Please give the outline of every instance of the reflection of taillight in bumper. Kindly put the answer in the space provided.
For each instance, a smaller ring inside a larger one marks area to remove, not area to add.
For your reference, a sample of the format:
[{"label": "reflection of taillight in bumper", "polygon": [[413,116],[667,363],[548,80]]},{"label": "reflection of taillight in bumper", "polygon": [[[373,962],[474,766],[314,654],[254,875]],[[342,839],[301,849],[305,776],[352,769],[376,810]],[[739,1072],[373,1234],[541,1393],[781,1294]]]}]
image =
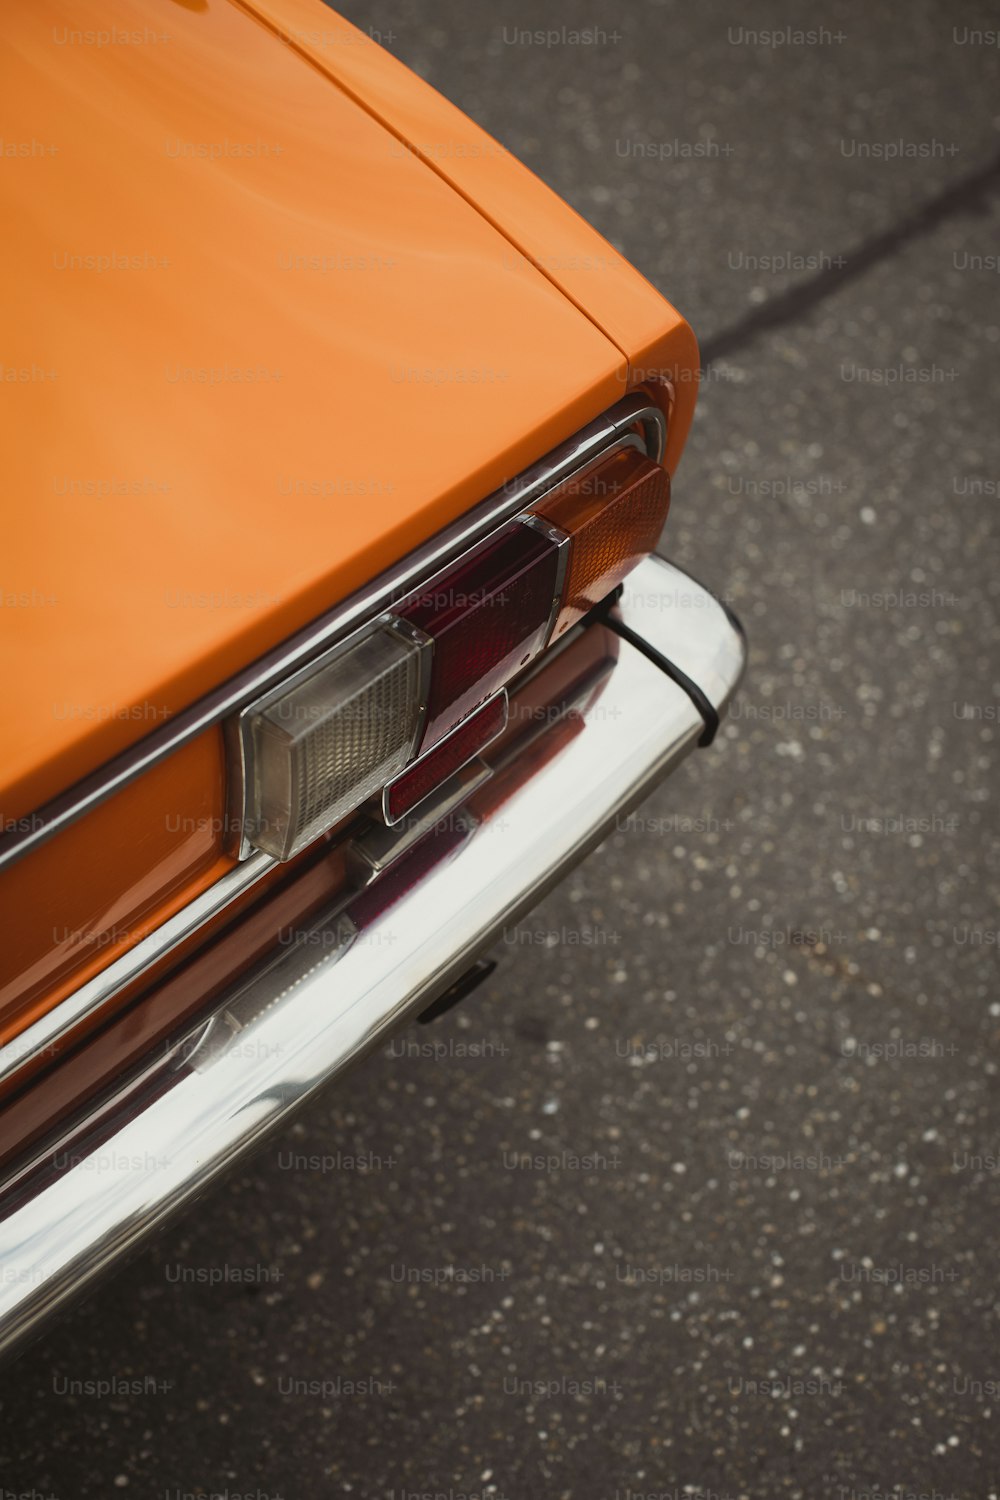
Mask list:
[{"label": "reflection of taillight in bumper", "polygon": [[382,803],[384,820],[392,827],[422,802],[446,779],[468,762],[501,734],[507,725],[508,713],[507,692],[503,690],[469,716],[453,731],[385,788]]},{"label": "reflection of taillight in bumper", "polygon": [[670,501],[669,475],[639,449],[634,436],[563,482],[393,605],[370,629],[311,664],[241,714],[241,764],[245,788],[245,823],[251,843],[280,859],[288,859],[380,791],[389,823],[412,808],[483,747],[471,717],[496,698],[543,650],[611,592],[657,543]]}]

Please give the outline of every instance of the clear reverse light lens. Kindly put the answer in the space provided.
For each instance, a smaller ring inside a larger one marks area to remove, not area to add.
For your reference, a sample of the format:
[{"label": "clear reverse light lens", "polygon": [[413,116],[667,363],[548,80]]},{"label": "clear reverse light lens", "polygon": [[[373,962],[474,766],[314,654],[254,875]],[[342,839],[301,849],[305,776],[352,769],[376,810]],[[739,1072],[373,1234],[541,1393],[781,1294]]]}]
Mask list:
[{"label": "clear reverse light lens", "polygon": [[600,462],[587,472],[563,483],[539,502],[535,511],[569,535],[571,550],[560,610],[553,633],[555,640],[608,595],[657,544],[670,504],[670,479],[667,471],[630,447]]},{"label": "clear reverse light lens", "polygon": [[287,860],[357,807],[407,765],[413,748],[421,714],[422,656],[425,648],[392,624],[382,622],[368,636],[250,717],[254,773],[251,843],[280,860]]}]

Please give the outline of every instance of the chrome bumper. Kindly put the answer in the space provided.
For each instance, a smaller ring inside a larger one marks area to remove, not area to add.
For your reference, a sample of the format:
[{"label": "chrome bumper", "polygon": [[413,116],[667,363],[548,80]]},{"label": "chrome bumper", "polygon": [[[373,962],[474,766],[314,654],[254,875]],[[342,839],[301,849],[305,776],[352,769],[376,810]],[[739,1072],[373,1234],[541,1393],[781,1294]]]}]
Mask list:
[{"label": "chrome bumper", "polygon": [[[86,1121],[77,1129],[80,1151],[69,1150],[69,1162],[44,1161],[13,1195],[0,1187],[0,1351],[11,1347],[269,1133],[300,1103],[386,1036],[409,1013],[424,1009],[462,975],[471,962],[605,836],[616,821],[686,756],[705,735],[704,700],[721,715],[738,684],[746,656],[743,637],[733,618],[701,586],[668,563],[652,557],[634,571],[611,618],[621,625],[621,649],[595,708],[545,762],[511,788],[496,816],[480,821],[453,811],[448,853],[385,904],[379,902],[380,880],[374,877],[356,902],[312,927],[308,940],[281,952],[216,1004],[137,1114],[133,1103],[95,1145],[88,1143]],[[697,688],[693,697],[656,662],[662,657]]]}]

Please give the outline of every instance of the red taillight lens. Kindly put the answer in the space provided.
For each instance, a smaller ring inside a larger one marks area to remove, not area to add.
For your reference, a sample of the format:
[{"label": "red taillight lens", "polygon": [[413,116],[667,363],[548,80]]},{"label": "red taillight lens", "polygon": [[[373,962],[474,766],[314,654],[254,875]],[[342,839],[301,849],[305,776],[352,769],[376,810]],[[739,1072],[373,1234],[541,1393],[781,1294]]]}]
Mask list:
[{"label": "red taillight lens", "polygon": [[556,597],[560,545],[532,526],[515,520],[440,576],[422,593],[406,601],[393,612],[429,637],[434,645],[426,723],[420,750],[428,749],[477,706],[489,699],[545,645]]},{"label": "red taillight lens", "polygon": [[534,511],[569,535],[571,550],[558,618],[553,633],[553,640],[566,631],[614,589],[637,563],[655,548],[669,507],[670,485],[668,472],[631,447],[615,454],[581,475],[565,482],[536,505]]},{"label": "red taillight lens", "polygon": [[416,807],[448,778],[493,741],[506,727],[508,711],[507,693],[503,691],[469,716],[434,748],[386,787],[383,797],[383,811],[386,823],[395,824]]}]

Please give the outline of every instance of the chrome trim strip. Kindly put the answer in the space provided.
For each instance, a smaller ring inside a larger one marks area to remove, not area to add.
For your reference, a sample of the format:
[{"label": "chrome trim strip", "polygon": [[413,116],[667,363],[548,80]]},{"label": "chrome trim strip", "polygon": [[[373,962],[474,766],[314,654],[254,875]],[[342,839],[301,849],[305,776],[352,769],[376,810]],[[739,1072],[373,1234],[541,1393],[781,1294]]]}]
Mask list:
[{"label": "chrome trim strip", "polygon": [[53,1054],[84,1016],[99,1009],[154,963],[168,954],[202,925],[223,910],[278,863],[271,856],[258,851],[252,858],[235,867],[55,1007],[0,1048],[0,1084],[6,1082],[31,1060],[46,1053]]},{"label": "chrome trim strip", "polygon": [[187,741],[217,723],[341,636],[391,606],[430,570],[442,566],[501,521],[517,513],[546,490],[595,457],[619,433],[640,420],[659,447],[656,457],[662,456],[666,427],[663,414],[642,395],[631,395],[622,401],[471,510],[367,586],[213,691],[35,812],[30,827],[0,834],[0,870],[128,784]]},{"label": "chrome trim strip", "polygon": [[570,540],[568,534],[548,520],[529,511],[518,517],[520,523],[544,536],[557,547],[556,562],[556,574],[553,586],[553,596],[542,643],[532,659],[536,660],[541,657],[551,642],[552,634],[559,612],[570,556]]},{"label": "chrome trim strip", "polygon": [[[518,780],[516,755],[503,772],[505,796],[493,815],[480,821],[469,815],[458,842],[395,900],[379,906],[379,880],[313,929],[321,938],[284,949],[214,1005],[215,1028],[204,1017],[188,1034],[193,1046],[179,1049],[156,1071],[146,1094],[124,1096],[117,1115],[106,1115],[99,1134],[88,1137],[86,1120],[58,1144],[69,1160],[59,1171],[50,1152],[25,1165],[6,1207],[0,1197],[0,1347],[10,1347],[262,1140],[299,1104],[386,1037],[393,1027],[445,991],[480,953],[614,827],[616,821],[694,748],[703,724],[689,697],[636,649],[624,642],[603,684],[598,710],[582,716],[576,733],[559,741],[550,759]],[[692,634],[713,636],[702,652],[714,665],[720,711],[737,685],[746,655],[742,635],[721,607],[670,564],[651,557],[637,569],[634,596],[622,609],[629,624],[668,658],[686,659]],[[677,595],[682,584],[691,600],[683,609],[660,603]]]}]

